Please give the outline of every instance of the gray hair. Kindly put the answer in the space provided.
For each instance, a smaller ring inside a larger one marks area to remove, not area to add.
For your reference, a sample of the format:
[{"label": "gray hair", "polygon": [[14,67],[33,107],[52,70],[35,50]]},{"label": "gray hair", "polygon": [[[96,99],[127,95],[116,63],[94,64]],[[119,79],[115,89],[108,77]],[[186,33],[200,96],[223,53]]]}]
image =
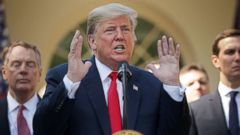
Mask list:
[{"label": "gray hair", "polygon": [[87,35],[91,35],[95,33],[96,27],[98,23],[104,20],[110,19],[115,17],[124,16],[128,16],[132,25],[133,30],[135,38],[136,39],[135,33],[135,29],[137,25],[137,12],[133,9],[131,8],[118,3],[112,3],[110,4],[104,5],[96,8],[92,10],[89,14],[87,22]]},{"label": "gray hair", "polygon": [[23,41],[13,41],[13,43],[12,41],[8,47],[4,48],[2,55],[3,62],[4,64],[8,63],[9,59],[8,56],[10,52],[11,54],[12,49],[15,47],[20,46],[26,49],[30,49],[34,51],[35,54],[37,59],[37,63],[39,66],[40,68],[41,66],[41,54],[38,48],[36,47],[38,46],[33,45]]}]

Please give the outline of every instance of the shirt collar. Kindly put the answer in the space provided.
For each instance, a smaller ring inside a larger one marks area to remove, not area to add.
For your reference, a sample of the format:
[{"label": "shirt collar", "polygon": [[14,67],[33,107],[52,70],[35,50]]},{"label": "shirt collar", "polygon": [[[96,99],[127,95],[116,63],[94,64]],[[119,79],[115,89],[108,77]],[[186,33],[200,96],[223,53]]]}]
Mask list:
[{"label": "shirt collar", "polygon": [[[37,109],[36,108],[36,106],[39,100],[36,93],[35,95],[34,93],[34,96],[28,100],[28,101],[24,103],[25,108],[30,111],[33,110]],[[8,101],[8,111],[11,112],[15,110],[15,108],[16,110],[19,104],[11,95],[8,91],[7,99]]]},{"label": "shirt collar", "polygon": [[113,71],[111,69],[102,63],[95,57],[96,67],[97,67],[102,83],[107,77],[108,79],[109,74]]},{"label": "shirt collar", "polygon": [[7,95],[8,107],[8,112],[11,112],[15,110],[15,108],[16,110],[19,104],[10,94],[10,93],[9,91]]},{"label": "shirt collar", "polygon": [[237,91],[240,92],[240,87],[239,87],[235,89],[233,89],[225,85],[221,82],[219,82],[218,89],[219,92],[221,97],[224,96],[229,96],[229,93],[233,91]]}]

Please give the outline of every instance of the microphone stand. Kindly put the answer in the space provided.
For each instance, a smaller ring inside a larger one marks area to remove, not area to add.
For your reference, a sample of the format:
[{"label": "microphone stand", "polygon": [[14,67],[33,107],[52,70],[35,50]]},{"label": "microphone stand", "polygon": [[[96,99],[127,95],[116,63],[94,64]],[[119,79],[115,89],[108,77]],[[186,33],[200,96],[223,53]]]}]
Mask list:
[{"label": "microphone stand", "polygon": [[144,135],[138,132],[133,130],[129,130],[128,127],[128,112],[127,105],[128,107],[127,94],[127,86],[128,86],[127,84],[128,80],[132,75],[132,74],[128,68],[128,63],[126,62],[121,62],[118,66],[119,71],[118,72],[118,79],[122,81],[123,95],[124,104],[123,107],[123,130],[117,132],[112,135]]},{"label": "microphone stand", "polygon": [[127,103],[128,105],[127,100],[127,92],[126,94],[127,88],[127,81],[128,77],[127,76],[127,72],[126,72],[127,70],[126,65],[125,67],[123,63],[121,66],[122,70],[123,69],[121,80],[122,80],[123,96],[124,101],[123,110],[123,129],[128,129],[128,123],[127,125],[128,118]]}]

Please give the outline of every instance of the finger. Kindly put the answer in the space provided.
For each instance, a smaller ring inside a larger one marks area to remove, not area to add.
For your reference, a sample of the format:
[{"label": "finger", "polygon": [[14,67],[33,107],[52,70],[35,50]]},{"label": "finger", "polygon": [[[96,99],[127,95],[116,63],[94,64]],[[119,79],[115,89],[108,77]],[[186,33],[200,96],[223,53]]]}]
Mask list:
[{"label": "finger", "polygon": [[175,56],[178,61],[179,61],[180,57],[180,44],[177,44],[176,47],[176,51]]},{"label": "finger", "polygon": [[76,31],[71,42],[70,48],[70,52],[73,51],[75,51],[76,45],[77,41],[78,43],[79,34],[80,36],[80,32],[81,31],[77,30]]},{"label": "finger", "polygon": [[162,48],[163,52],[162,50],[163,54],[164,55],[168,55],[169,46],[168,45],[167,37],[164,35],[162,38]]},{"label": "finger", "polygon": [[158,40],[158,45],[157,46],[159,59],[162,55],[163,56],[162,46],[161,43],[162,45],[162,40]]},{"label": "finger", "polygon": [[168,39],[169,43],[169,52],[168,50],[169,54],[170,55],[174,55],[175,50],[174,46],[174,42],[172,38],[171,37]]},{"label": "finger", "polygon": [[79,36],[76,44],[76,48],[75,52],[76,50],[76,55],[79,57],[81,57],[82,53],[83,42],[83,38],[80,34]]}]

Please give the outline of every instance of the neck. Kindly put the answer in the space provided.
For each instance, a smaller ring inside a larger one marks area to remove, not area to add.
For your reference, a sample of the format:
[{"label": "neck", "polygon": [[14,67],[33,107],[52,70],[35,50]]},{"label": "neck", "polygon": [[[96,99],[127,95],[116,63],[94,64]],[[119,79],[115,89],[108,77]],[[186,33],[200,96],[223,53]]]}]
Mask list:
[{"label": "neck", "polygon": [[34,96],[34,92],[28,93],[30,92],[26,93],[28,92],[21,92],[17,93],[10,90],[10,94],[18,103],[23,104],[25,103],[29,100]]},{"label": "neck", "polygon": [[235,89],[239,87],[240,87],[240,78],[227,78],[223,76],[220,76],[220,79],[222,83],[228,87],[233,88],[231,89]]}]

